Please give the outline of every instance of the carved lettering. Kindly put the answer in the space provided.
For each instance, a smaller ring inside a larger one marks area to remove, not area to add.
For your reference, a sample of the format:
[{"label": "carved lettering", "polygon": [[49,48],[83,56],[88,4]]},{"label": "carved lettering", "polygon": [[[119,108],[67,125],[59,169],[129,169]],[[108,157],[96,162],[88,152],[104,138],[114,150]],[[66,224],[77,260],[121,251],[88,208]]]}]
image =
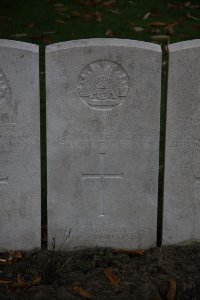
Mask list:
[{"label": "carved lettering", "polygon": [[16,101],[13,101],[12,96],[11,87],[10,89],[9,83],[5,75],[1,69],[0,70],[0,127],[12,127],[16,125],[17,104]]}]

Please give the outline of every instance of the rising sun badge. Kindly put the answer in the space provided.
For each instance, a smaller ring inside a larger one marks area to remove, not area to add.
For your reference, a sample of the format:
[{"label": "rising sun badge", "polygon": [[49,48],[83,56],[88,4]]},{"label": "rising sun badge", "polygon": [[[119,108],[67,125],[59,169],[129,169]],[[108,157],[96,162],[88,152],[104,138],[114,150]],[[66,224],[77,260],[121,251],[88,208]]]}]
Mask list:
[{"label": "rising sun badge", "polygon": [[129,87],[129,81],[128,76],[125,70],[117,63],[105,60],[96,61],[89,64],[82,70],[78,78],[79,84],[78,88],[81,99],[86,103],[93,108],[105,110],[106,109],[111,109],[116,106],[122,103],[125,99],[128,93]]}]

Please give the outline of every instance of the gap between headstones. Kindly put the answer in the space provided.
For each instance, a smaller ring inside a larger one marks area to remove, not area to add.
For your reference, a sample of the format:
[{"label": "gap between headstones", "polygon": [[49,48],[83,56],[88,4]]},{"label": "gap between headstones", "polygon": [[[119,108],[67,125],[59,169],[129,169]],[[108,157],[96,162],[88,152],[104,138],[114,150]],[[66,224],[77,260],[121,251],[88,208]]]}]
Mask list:
[{"label": "gap between headstones", "polygon": [[40,60],[39,58],[40,69],[39,67],[40,72],[39,76],[40,80],[40,126],[41,148],[41,246],[43,249],[47,249],[47,194],[47,150],[46,143],[47,145],[46,138],[46,91],[45,70],[45,47],[40,47]]},{"label": "gap between headstones", "polygon": [[161,248],[162,242],[163,219],[164,197],[164,183],[165,161],[165,154],[166,132],[166,123],[167,103],[167,99],[168,77],[168,64],[169,60],[168,49],[166,44],[162,44],[162,63],[161,86],[161,92],[160,125],[160,134],[159,157],[159,168],[158,191],[158,198],[157,221],[157,246]]}]

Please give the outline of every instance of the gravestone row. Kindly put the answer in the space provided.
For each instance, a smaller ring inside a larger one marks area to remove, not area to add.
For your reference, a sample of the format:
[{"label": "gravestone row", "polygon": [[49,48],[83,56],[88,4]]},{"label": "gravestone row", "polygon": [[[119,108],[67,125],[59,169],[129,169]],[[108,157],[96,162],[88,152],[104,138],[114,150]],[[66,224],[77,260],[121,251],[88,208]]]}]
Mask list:
[{"label": "gravestone row", "polygon": [[[82,247],[102,246],[128,248],[149,248],[156,245],[158,188],[161,80],[161,47],[150,43],[127,40],[111,39],[90,39],[54,44],[47,47],[46,52],[47,143],[48,193],[48,238],[49,248],[70,250]],[[20,42],[0,40],[0,197],[1,201],[0,220],[0,250],[40,248],[41,216],[40,183],[39,66],[39,53],[38,46]],[[191,240],[198,240],[200,234],[199,207],[200,182],[199,127],[200,113],[199,104],[200,55],[199,57],[200,40],[169,45],[169,71],[166,150],[163,239],[165,245]]]},{"label": "gravestone row", "polygon": [[31,249],[35,247],[40,247],[41,214],[40,179],[40,140],[39,136],[40,122],[39,95],[39,51],[38,46],[20,42],[4,40],[0,40],[0,246],[1,250],[8,249]]},{"label": "gravestone row", "polygon": [[194,40],[170,45],[169,48],[169,64],[168,87],[167,123],[165,179],[164,186],[165,190],[164,195],[163,244],[172,244],[200,240],[200,145],[200,40]]}]

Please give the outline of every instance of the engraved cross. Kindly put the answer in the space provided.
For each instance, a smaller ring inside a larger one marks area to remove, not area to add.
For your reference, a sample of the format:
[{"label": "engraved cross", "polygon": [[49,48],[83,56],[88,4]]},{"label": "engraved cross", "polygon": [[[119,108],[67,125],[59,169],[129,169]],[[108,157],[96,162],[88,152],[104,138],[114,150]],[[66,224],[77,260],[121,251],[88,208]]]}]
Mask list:
[{"label": "engraved cross", "polygon": [[196,176],[195,174],[196,183],[200,184],[200,176]]},{"label": "engraved cross", "polygon": [[8,177],[4,177],[6,178],[0,178],[0,186],[2,184],[6,184],[7,186],[8,182]]},{"label": "engraved cross", "polygon": [[101,167],[100,172],[94,173],[83,173],[82,171],[82,180],[89,179],[100,179],[101,181],[101,214],[98,216],[100,217],[104,217],[105,215],[105,180],[108,179],[123,179],[123,172],[119,173],[105,173],[105,154],[107,153],[99,153],[100,155],[100,165]]}]

